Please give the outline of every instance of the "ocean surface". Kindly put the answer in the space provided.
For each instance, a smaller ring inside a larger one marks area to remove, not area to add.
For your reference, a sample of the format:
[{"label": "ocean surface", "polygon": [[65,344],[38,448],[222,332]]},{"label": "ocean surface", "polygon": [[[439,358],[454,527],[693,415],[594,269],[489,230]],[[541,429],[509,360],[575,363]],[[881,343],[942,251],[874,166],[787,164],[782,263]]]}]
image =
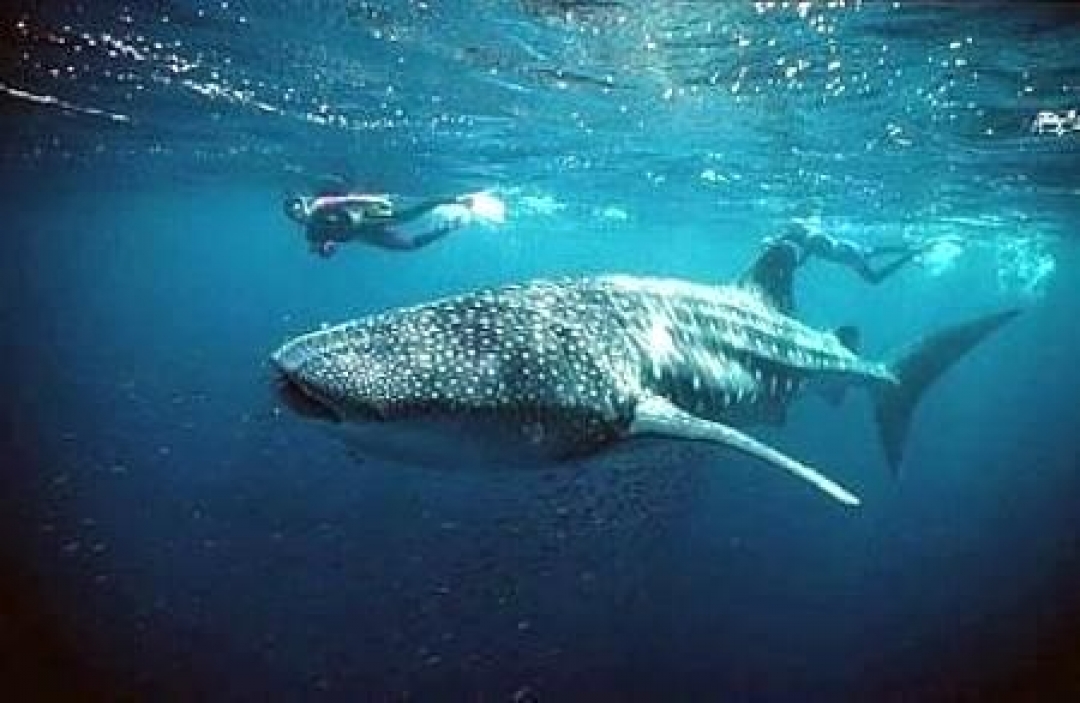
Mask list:
[{"label": "ocean surface", "polygon": [[[6,700],[766,701],[1066,700],[1080,692],[1080,15],[1072,3],[763,2],[509,0],[381,2],[334,0],[6,2],[0,13],[0,688]],[[1018,305],[1024,313],[950,369],[918,407],[901,475],[889,475],[866,394],[854,393],[839,407],[811,395],[792,407],[786,425],[749,431],[857,490],[864,504],[847,510],[786,476],[721,448],[665,442],[626,443],[582,466],[538,471],[474,471],[449,454],[440,470],[392,467],[358,451],[327,426],[289,412],[274,394],[268,355],[292,334],[486,285],[612,271],[723,284],[745,270],[766,237],[792,221],[870,246],[905,242],[928,247],[917,262],[875,287],[841,267],[813,260],[797,272],[798,317],[820,328],[856,323],[872,359],[957,320]],[[506,223],[471,226],[419,251],[403,253],[350,244],[329,260],[313,256],[281,205],[288,193],[354,189],[412,199],[485,190],[507,203]]]}]

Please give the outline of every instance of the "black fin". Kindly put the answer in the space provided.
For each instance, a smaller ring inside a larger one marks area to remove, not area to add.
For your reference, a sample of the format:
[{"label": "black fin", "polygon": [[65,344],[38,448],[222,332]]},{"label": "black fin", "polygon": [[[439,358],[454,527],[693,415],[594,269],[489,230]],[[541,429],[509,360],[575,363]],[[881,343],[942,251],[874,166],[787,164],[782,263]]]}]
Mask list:
[{"label": "black fin", "polygon": [[948,368],[988,335],[1019,314],[1020,310],[1015,309],[984,316],[946,329],[922,339],[899,354],[888,366],[897,379],[897,383],[882,385],[874,393],[875,413],[884,450],[890,468],[895,475],[902,457],[913,411],[925,390]]},{"label": "black fin", "polygon": [[836,337],[845,348],[854,353],[858,353],[860,349],[861,336],[858,327],[848,325],[837,327],[833,332]]},{"label": "black fin", "polygon": [[741,285],[755,290],[766,302],[782,313],[789,314],[794,310],[793,289],[793,274],[799,262],[799,249],[789,242],[780,241],[769,244],[740,279]]}]

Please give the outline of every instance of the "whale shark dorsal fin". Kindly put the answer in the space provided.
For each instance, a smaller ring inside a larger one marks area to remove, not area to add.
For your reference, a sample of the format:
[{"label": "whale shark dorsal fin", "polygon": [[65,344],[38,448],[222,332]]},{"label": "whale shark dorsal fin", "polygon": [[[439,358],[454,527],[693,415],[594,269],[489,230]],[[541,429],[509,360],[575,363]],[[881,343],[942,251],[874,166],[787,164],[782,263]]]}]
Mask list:
[{"label": "whale shark dorsal fin", "polygon": [[794,308],[793,287],[794,272],[799,262],[799,249],[789,242],[778,241],[768,245],[740,278],[740,285],[753,290],[768,304],[785,314],[791,314]]},{"label": "whale shark dorsal fin", "polygon": [[640,401],[636,405],[629,432],[633,435],[656,435],[689,440],[714,442],[736,449],[748,455],[785,470],[810,483],[831,497],[847,505],[856,506],[860,504],[860,499],[838,484],[812,468],[751,437],[727,425],[699,418],[680,409],[664,398],[653,396]]},{"label": "whale shark dorsal fin", "polygon": [[834,329],[833,334],[844,347],[853,353],[857,354],[860,352],[861,340],[861,335],[859,329],[852,325],[844,325]]}]

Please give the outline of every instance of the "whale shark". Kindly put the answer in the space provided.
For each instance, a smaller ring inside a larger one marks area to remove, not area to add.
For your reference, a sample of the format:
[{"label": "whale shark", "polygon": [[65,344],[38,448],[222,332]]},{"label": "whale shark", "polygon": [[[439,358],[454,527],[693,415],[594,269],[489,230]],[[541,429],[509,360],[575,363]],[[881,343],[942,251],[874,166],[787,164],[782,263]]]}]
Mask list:
[{"label": "whale shark", "polygon": [[365,451],[408,464],[505,468],[548,466],[593,456],[616,444],[646,436],[722,445],[798,477],[845,505],[860,505],[858,496],[814,467],[750,435],[746,428],[763,424],[783,425],[788,407],[810,388],[832,395],[855,386],[871,392],[886,463],[897,471],[914,410],[927,387],[969,350],[1020,312],[1013,308],[969,320],[927,336],[884,362],[861,357],[857,328],[816,329],[796,319],[791,285],[798,255],[790,245],[766,249],[743,276],[728,284],[710,285],[684,280],[619,274],[537,280],[488,288],[375,314],[291,338],[270,355],[282,398],[293,411],[344,426]]}]

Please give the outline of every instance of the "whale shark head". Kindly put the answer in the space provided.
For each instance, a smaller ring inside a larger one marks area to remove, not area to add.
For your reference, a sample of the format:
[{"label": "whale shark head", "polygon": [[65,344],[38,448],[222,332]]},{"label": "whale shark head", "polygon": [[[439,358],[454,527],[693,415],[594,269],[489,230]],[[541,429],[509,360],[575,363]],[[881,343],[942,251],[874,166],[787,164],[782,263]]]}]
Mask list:
[{"label": "whale shark head", "polygon": [[281,377],[279,392],[289,407],[311,417],[329,415],[340,420],[392,420],[475,411],[501,413],[525,403],[539,403],[562,394],[552,381],[558,376],[567,377],[566,356],[553,346],[546,355],[535,347],[535,339],[515,321],[511,308],[493,300],[450,300],[430,306],[361,318],[347,323],[298,336],[286,342],[270,356]]},{"label": "whale shark head", "polygon": [[418,464],[446,464],[446,457],[470,457],[468,464],[531,466],[595,450],[626,431],[632,399],[617,381],[602,353],[611,335],[599,335],[599,342],[586,338],[565,306],[555,316],[551,296],[560,290],[543,288],[455,298],[364,318],[293,338],[271,354],[271,362],[278,372],[277,395],[287,408],[309,418],[339,421],[341,433],[363,450]]},{"label": "whale shark head", "polygon": [[[536,284],[475,293],[366,317],[290,339],[272,354],[271,360],[286,382],[283,387],[297,401],[307,401],[343,420],[365,419],[396,420],[427,416],[493,414],[503,417],[528,410],[558,418],[577,412],[620,415],[611,405],[624,402],[624,393],[610,370],[608,347],[619,343],[613,334],[598,331],[610,326],[609,308],[592,306],[573,285]],[[627,356],[619,346],[617,358]]]},{"label": "whale shark head", "polygon": [[274,381],[277,396],[289,409],[305,417],[334,421],[347,419],[378,420],[389,399],[385,393],[379,393],[378,380],[386,371],[385,364],[369,346],[364,331],[343,326],[302,335],[285,343],[271,355],[271,361],[278,373]]}]

